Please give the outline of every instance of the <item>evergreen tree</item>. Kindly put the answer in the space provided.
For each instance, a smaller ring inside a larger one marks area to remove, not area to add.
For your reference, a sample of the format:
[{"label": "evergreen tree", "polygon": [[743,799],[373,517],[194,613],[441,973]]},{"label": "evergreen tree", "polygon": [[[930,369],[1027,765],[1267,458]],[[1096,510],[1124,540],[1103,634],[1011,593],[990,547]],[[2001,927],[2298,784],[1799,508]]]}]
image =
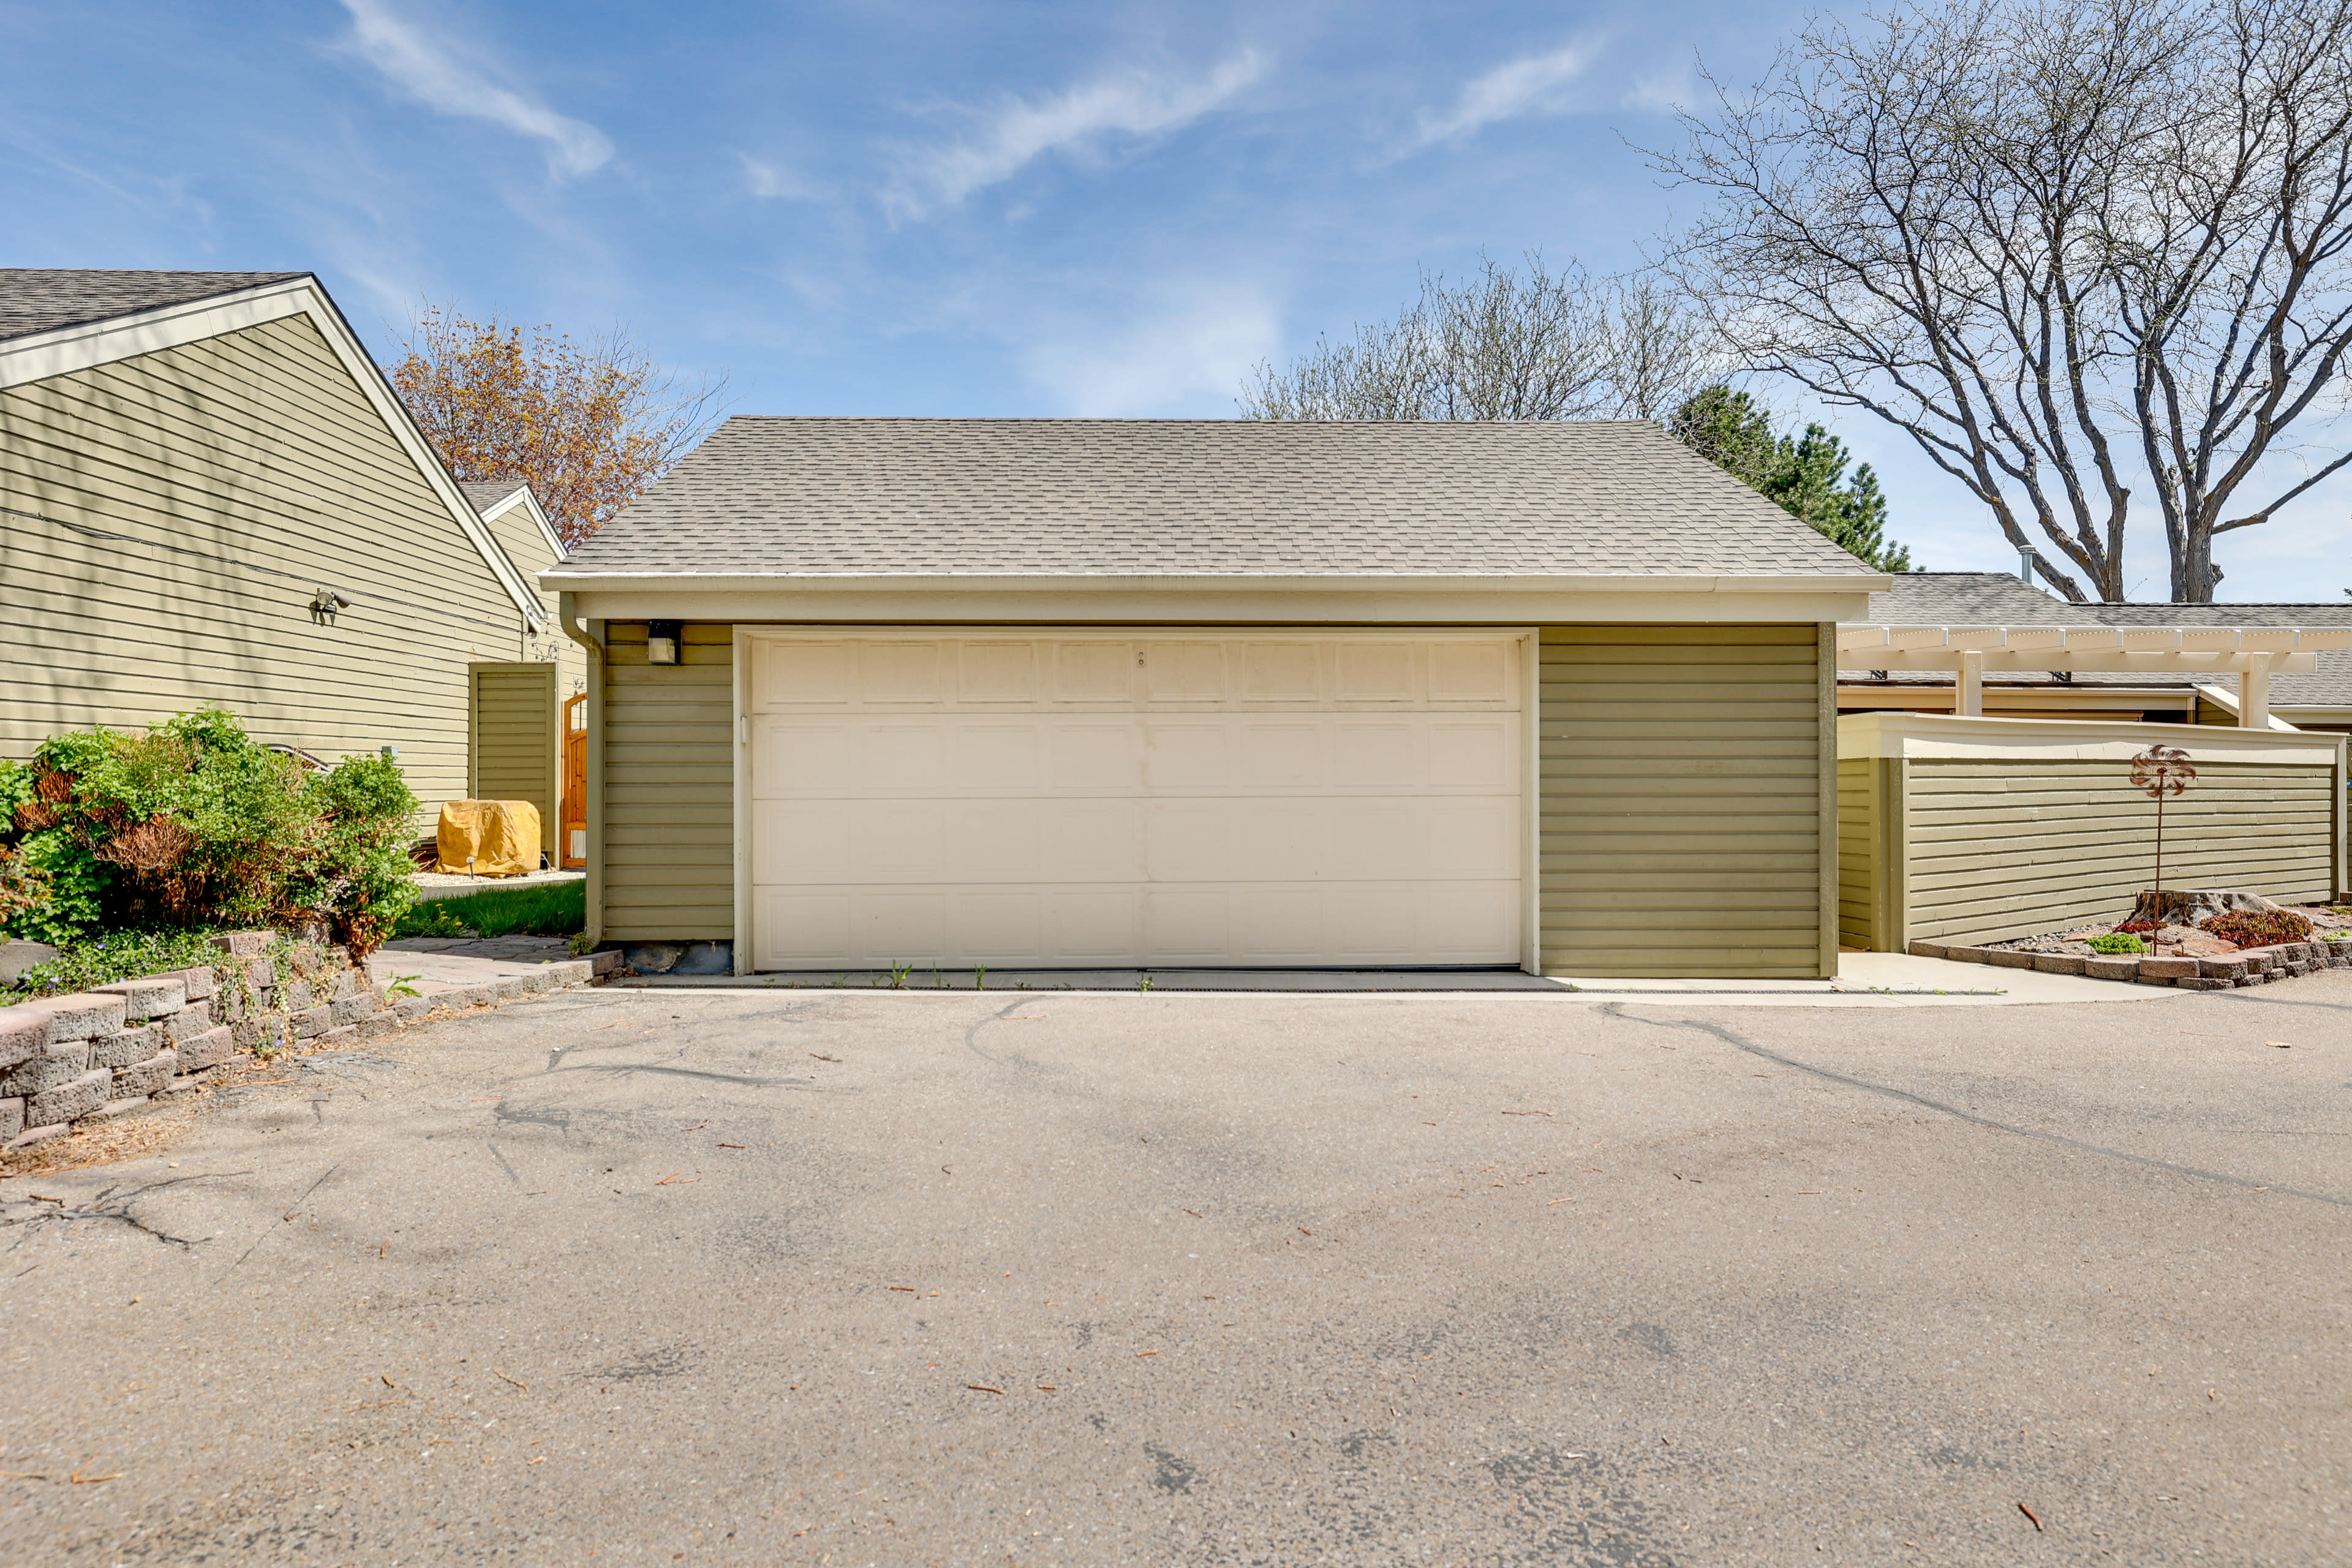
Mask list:
[{"label": "evergreen tree", "polygon": [[1841,440],[1819,425],[1809,425],[1800,438],[1776,434],[1768,413],[1748,394],[1718,384],[1705,389],[1679,405],[1669,423],[1671,434],[1874,568],[1891,573],[1913,570],[1907,549],[1885,538],[1888,504],[1872,467],[1864,463],[1846,478],[1850,456]]}]

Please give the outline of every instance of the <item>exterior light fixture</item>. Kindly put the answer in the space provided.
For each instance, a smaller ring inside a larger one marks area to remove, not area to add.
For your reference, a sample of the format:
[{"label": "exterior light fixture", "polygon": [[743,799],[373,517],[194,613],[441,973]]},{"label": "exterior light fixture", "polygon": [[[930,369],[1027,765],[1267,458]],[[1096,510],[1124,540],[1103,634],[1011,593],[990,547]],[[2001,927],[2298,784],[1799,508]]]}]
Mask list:
[{"label": "exterior light fixture", "polygon": [[678,621],[653,621],[648,623],[647,663],[657,666],[674,666],[679,664],[682,636],[682,623]]},{"label": "exterior light fixture", "polygon": [[340,610],[350,606],[352,601],[345,595],[331,588],[322,586],[316,589],[310,607],[314,619],[324,624],[331,624]]}]

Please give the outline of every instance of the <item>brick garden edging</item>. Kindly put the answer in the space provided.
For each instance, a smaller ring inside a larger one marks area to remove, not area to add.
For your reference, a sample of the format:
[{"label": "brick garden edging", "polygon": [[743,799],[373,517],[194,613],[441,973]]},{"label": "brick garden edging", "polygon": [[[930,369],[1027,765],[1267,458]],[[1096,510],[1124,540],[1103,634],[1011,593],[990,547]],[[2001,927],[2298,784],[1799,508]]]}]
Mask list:
[{"label": "brick garden edging", "polygon": [[2303,975],[2325,968],[2352,969],[2352,944],[2308,942],[2288,942],[2245,950],[2221,958],[2143,955],[2072,955],[1942,944],[1914,940],[1907,950],[1913,955],[2121,982],[2172,986],[2191,990],[2221,990]]},{"label": "brick garden edging", "polygon": [[0,1009],[0,1151],[21,1148],[189,1095],[223,1076],[234,1055],[292,1047],[325,1048],[379,1037],[439,1009],[493,1005],[591,982],[618,967],[618,953],[544,965],[531,974],[402,998],[391,1005],[343,950],[301,940],[282,946],[273,931],[247,931],[213,937],[224,956],[219,963],[123,981]]}]

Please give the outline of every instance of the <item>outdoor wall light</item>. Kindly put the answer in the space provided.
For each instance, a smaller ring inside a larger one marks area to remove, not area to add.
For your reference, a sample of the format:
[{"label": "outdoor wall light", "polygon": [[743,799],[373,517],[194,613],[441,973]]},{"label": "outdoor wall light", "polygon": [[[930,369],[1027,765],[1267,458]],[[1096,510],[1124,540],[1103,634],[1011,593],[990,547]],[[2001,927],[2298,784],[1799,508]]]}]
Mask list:
[{"label": "outdoor wall light", "polygon": [[678,664],[683,623],[677,621],[653,621],[648,623],[647,662],[651,665],[674,666]]},{"label": "outdoor wall light", "polygon": [[331,624],[340,610],[350,606],[352,602],[348,596],[337,590],[322,586],[316,589],[310,607],[315,621]]}]

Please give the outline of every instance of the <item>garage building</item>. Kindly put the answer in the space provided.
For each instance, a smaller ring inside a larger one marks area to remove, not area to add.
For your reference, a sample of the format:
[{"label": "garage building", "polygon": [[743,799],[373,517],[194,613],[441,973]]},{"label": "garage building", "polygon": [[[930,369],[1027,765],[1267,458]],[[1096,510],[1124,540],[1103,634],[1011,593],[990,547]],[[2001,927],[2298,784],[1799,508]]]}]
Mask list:
[{"label": "garage building", "polygon": [[591,935],[604,944],[697,943],[740,973],[950,968],[1517,967],[1550,974],[1813,977],[1836,972],[1835,622],[1859,618],[1887,581],[1645,422],[1471,424],[737,417],[541,583],[589,653],[587,822]]}]

